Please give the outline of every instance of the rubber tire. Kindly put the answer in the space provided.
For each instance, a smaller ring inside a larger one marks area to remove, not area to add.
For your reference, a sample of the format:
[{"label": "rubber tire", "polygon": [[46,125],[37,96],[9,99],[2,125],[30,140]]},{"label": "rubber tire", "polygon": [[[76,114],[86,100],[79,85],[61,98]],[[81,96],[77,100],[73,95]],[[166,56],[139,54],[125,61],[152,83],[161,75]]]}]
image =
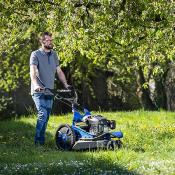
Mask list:
[{"label": "rubber tire", "polygon": [[[75,138],[76,138],[74,130],[67,124],[63,124],[59,126],[56,132],[55,137],[56,144],[57,148],[61,150],[70,151],[75,143]],[[69,138],[68,142],[67,142],[63,144],[63,142],[60,142],[63,140],[59,140],[59,136],[60,132],[66,134]]]},{"label": "rubber tire", "polygon": [[119,149],[123,147],[123,144],[121,140],[116,140],[116,145],[117,143],[118,149]]},{"label": "rubber tire", "polygon": [[122,148],[122,144],[121,140],[115,140],[117,141],[112,140],[108,142],[107,146],[107,150],[114,150]]}]

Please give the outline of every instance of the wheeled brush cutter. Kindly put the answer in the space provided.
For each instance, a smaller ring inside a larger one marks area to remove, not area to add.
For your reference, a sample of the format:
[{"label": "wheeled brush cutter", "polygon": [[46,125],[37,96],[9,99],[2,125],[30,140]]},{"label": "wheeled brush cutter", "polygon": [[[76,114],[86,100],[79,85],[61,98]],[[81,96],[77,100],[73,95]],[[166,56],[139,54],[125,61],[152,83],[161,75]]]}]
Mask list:
[{"label": "wheeled brush cutter", "polygon": [[77,95],[76,91],[72,88],[71,90],[59,90],[55,96],[55,99],[65,103],[71,107],[72,107],[73,117],[72,125],[66,124],[61,124],[58,128],[56,132],[55,138],[57,147],[62,150],[77,150],[92,149],[105,148],[114,150],[114,149],[122,147],[122,143],[120,139],[123,137],[123,133],[119,131],[117,132],[113,132],[109,131],[112,130],[116,128],[116,124],[115,120],[109,120],[104,117],[100,115],[93,115],[86,109],[84,109],[84,114],[81,114],[77,109]]}]

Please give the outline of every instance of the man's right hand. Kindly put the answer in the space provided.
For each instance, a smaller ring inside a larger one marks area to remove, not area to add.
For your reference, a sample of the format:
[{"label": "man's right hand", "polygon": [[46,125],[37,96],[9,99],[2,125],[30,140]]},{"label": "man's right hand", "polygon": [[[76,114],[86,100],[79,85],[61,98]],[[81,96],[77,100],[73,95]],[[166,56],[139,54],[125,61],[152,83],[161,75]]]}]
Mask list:
[{"label": "man's right hand", "polygon": [[36,92],[40,92],[44,90],[44,88],[39,86],[38,85],[35,89]]}]

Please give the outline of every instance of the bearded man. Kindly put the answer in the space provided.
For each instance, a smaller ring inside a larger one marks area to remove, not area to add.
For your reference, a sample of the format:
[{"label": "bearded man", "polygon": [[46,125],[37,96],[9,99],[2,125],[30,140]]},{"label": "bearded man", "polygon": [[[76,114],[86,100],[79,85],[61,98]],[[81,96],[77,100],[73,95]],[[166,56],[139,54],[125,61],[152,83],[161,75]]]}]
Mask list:
[{"label": "bearded man", "polygon": [[34,140],[36,145],[43,145],[45,142],[45,133],[47,125],[51,111],[53,102],[53,95],[52,91],[54,90],[54,86],[55,74],[57,73],[58,77],[63,84],[65,88],[68,88],[67,79],[66,81],[65,75],[61,69],[59,65],[59,61],[58,57],[56,53],[53,49],[52,38],[52,34],[48,32],[45,32],[41,34],[40,38],[41,48],[32,52],[30,58],[30,67],[31,89],[31,94],[35,104],[37,111],[37,116],[38,114],[36,126],[35,138]]}]

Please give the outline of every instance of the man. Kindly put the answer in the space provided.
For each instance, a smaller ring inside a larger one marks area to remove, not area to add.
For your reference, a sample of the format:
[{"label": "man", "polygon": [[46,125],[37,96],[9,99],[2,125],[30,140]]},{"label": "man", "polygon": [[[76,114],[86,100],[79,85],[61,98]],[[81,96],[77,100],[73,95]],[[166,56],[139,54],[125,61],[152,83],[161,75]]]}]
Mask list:
[{"label": "man", "polygon": [[57,73],[58,77],[63,84],[65,88],[68,88],[69,84],[68,86],[65,76],[63,72],[59,66],[59,63],[57,55],[52,49],[53,49],[52,38],[52,34],[48,32],[45,32],[41,34],[40,38],[40,42],[42,46],[41,48],[37,50],[32,52],[30,59],[30,66],[31,88],[31,94],[37,109],[38,117],[36,127],[35,140],[35,144],[38,145],[43,145],[45,141],[45,133],[49,116],[51,112],[53,101],[53,95],[52,90],[54,89],[54,85],[55,73]]}]

